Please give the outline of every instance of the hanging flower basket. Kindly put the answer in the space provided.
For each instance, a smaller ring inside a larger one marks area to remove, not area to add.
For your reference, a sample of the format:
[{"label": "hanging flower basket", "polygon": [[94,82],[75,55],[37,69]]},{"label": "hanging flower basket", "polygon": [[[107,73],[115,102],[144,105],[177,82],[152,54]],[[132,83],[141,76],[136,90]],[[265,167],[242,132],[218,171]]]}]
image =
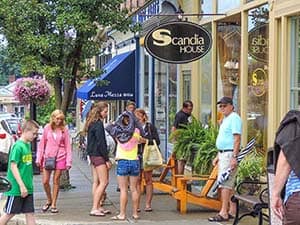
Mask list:
[{"label": "hanging flower basket", "polygon": [[29,104],[32,102],[38,105],[41,105],[46,104],[50,97],[50,86],[48,82],[44,79],[38,78],[25,77],[27,78],[21,78],[16,81],[16,86],[14,90],[14,95],[17,100],[22,104]]}]

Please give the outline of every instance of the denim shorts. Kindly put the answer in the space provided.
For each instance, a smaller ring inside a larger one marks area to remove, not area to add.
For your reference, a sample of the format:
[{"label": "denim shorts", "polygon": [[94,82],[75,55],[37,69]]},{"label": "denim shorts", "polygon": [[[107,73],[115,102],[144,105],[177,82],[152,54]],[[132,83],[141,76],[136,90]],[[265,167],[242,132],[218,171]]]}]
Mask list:
[{"label": "denim shorts", "polygon": [[121,159],[123,160],[118,160],[117,167],[117,175],[120,176],[139,176],[140,170],[140,164],[139,160],[127,160]]}]

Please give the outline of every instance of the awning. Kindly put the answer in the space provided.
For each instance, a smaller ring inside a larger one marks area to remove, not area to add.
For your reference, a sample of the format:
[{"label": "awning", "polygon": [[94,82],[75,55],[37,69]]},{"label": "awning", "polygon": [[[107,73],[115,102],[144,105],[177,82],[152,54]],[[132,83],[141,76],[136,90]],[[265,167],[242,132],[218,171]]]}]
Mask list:
[{"label": "awning", "polygon": [[[98,78],[89,80],[82,86],[77,90],[77,98],[89,100],[131,100],[135,98],[135,51],[131,51],[116,56],[109,60],[107,64],[103,67],[104,73]],[[108,85],[101,86],[97,86],[96,83],[98,80],[102,80],[109,81]]]}]

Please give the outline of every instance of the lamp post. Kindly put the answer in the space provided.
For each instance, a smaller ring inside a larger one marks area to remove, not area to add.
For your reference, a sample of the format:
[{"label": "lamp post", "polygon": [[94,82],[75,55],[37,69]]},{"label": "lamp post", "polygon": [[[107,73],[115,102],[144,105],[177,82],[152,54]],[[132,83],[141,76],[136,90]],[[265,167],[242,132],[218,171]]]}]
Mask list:
[{"label": "lamp post", "polygon": [[[32,158],[33,168],[33,174],[38,175],[40,174],[40,170],[37,166],[35,162],[36,162],[37,148],[37,138],[35,138],[31,143]],[[31,100],[30,103],[30,119],[36,121],[37,117],[37,108],[35,103]],[[39,77],[40,78],[42,77],[38,74],[34,72],[30,75],[30,77],[35,78]]]},{"label": "lamp post", "polygon": [[139,57],[140,59],[140,49],[139,40],[140,42],[139,34],[137,31],[134,36],[135,42],[135,101],[137,105],[138,108],[139,106],[139,84],[140,62]]},{"label": "lamp post", "polygon": [[[32,158],[33,168],[33,173],[36,175],[40,174],[40,170],[36,165],[35,160],[36,162],[37,146],[37,139],[35,138],[31,143]],[[36,105],[32,100],[30,103],[30,119],[36,121]]]}]

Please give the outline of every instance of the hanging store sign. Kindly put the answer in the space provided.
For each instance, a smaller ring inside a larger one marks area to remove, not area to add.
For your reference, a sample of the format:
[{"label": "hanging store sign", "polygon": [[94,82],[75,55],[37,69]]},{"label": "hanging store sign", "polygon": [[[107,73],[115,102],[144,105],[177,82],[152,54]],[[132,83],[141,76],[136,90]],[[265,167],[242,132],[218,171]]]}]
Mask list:
[{"label": "hanging store sign", "polygon": [[179,21],[171,22],[165,23],[153,29],[146,35],[145,40],[145,47],[149,53],[155,58],[161,61],[169,63],[175,63],[180,64],[189,62],[194,61],[202,57],[207,54],[211,47],[212,41],[211,34],[205,29],[200,25],[189,22]]},{"label": "hanging store sign", "polygon": [[269,43],[268,24],[264,24],[264,25],[259,26],[252,29],[249,33],[249,41],[248,39],[249,47],[249,53],[252,57],[258,61],[267,63],[268,61]]}]

